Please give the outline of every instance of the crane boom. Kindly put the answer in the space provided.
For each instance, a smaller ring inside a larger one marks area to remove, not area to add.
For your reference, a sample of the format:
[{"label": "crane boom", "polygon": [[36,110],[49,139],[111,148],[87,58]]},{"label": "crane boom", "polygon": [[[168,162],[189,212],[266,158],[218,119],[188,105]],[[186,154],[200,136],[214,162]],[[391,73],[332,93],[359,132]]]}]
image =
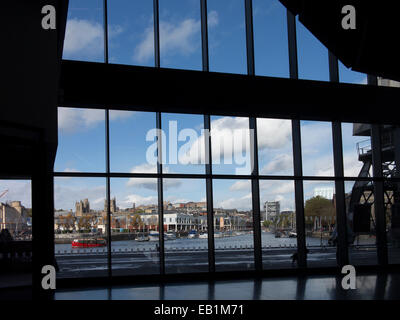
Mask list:
[{"label": "crane boom", "polygon": [[9,190],[7,189],[0,194],[0,198],[4,196]]}]

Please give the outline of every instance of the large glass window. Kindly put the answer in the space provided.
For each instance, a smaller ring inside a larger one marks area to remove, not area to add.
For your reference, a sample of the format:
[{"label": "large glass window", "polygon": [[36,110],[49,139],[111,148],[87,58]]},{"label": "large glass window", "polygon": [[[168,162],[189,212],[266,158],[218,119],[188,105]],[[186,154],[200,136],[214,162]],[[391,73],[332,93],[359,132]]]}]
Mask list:
[{"label": "large glass window", "polygon": [[296,20],[297,36],[298,58],[299,78],[301,79],[325,81],[329,81],[329,74],[328,51],[324,45],[299,21],[297,15]]},{"label": "large glass window", "polygon": [[303,175],[308,176],[334,176],[333,161],[333,153],[332,126],[330,122],[305,121],[301,121],[301,139],[302,149],[303,171]]},{"label": "large glass window", "polygon": [[289,69],[288,46],[287,30],[286,9],[279,1],[271,0],[253,0],[253,17],[254,39],[255,61],[256,75],[280,77],[289,77]]},{"label": "large glass window", "polygon": [[249,128],[249,118],[243,117],[223,117],[211,116],[211,129],[210,133],[211,137],[212,155],[212,161],[213,173],[218,174],[226,174],[243,175],[250,174],[252,169],[252,163],[250,144],[250,136],[251,132]]},{"label": "large glass window", "polygon": [[109,62],[112,63],[132,65],[150,66],[154,66],[154,37],[153,30],[154,26],[153,21],[153,0],[147,0],[135,1],[127,0],[120,0],[116,1],[108,1],[108,38]]},{"label": "large glass window", "polygon": [[[159,0],[160,22],[160,62],[162,67],[202,70],[201,44],[201,31],[200,10],[199,1],[175,0]],[[215,22],[211,19],[211,27]]]},{"label": "large glass window", "polygon": [[104,34],[103,11],[103,0],[89,0],[85,1],[73,0],[69,1],[68,13],[63,51],[63,59],[97,62],[104,62]]},{"label": "large glass window", "polygon": [[377,265],[377,258],[376,233],[376,220],[374,202],[374,185],[372,181],[364,180],[357,181],[346,181],[345,186],[346,198],[347,228],[348,232],[349,254],[349,263],[355,266],[360,265]]},{"label": "large glass window", "polygon": [[31,180],[18,180],[0,179],[0,241],[1,245],[0,262],[0,288],[22,286],[20,285],[28,286],[32,285],[32,215],[31,184]]},{"label": "large glass window", "polygon": [[334,182],[328,181],[304,181],[304,202],[305,225],[307,254],[307,264],[311,267],[332,266],[336,266],[336,248],[334,245],[333,238],[336,228],[335,188]]},{"label": "large glass window", "polygon": [[205,143],[204,118],[202,115],[191,115],[168,113],[162,113],[162,129],[163,135],[162,139],[163,151],[163,173],[190,173],[195,174],[204,173],[205,155]]},{"label": "large glass window", "polygon": [[114,110],[109,110],[110,128],[110,171],[115,172],[144,173],[157,173],[157,145],[156,114],[151,112],[138,112]]},{"label": "large glass window", "polygon": [[[111,190],[110,207],[111,221],[112,275],[127,275],[156,274],[160,272],[159,241],[159,217],[157,187],[157,179],[147,178],[129,178],[125,179],[115,178],[111,180]],[[104,203],[104,210],[107,210],[107,203]]]},{"label": "large glass window", "polygon": [[104,178],[82,178],[56,177],[54,184],[54,200],[55,204],[54,219],[55,247],[55,256],[57,265],[59,270],[56,275],[61,278],[90,277],[107,276],[107,214],[104,205],[106,197],[106,182]]},{"label": "large glass window", "polygon": [[58,139],[59,141],[54,170],[57,172],[105,172],[105,161],[106,157],[105,150],[105,110],[66,108],[60,107],[58,110]]},{"label": "large glass window", "polygon": [[254,269],[254,253],[253,230],[252,196],[250,180],[213,180],[214,201],[214,225],[215,255],[216,271],[249,270]]},{"label": "large glass window", "polygon": [[246,56],[245,14],[244,13],[244,1],[240,0],[209,0],[208,3],[209,51],[210,71],[245,74],[247,73]]},{"label": "large glass window", "polygon": [[[167,274],[178,273],[207,272],[209,268],[208,236],[213,232],[214,238],[216,271],[233,271],[254,270],[255,266],[253,206],[260,201],[260,213],[262,268],[267,269],[298,268],[297,236],[305,231],[308,267],[329,267],[337,265],[336,189],[334,179],[332,126],[330,122],[301,121],[301,157],[303,176],[295,177],[303,181],[304,193],[305,230],[300,230],[296,224],[293,158],[292,120],[257,118],[258,159],[251,158],[252,133],[248,117],[211,116],[212,174],[206,175],[204,115],[109,110],[109,124],[105,121],[106,110],[59,108],[59,147],[57,155],[55,181],[55,225],[56,259],[61,277],[107,276],[108,254],[112,255],[112,275],[132,275],[157,274],[164,269]],[[376,224],[374,195],[375,189],[372,174],[371,125],[342,123],[346,210],[350,263],[356,265],[377,265]],[[396,263],[398,255],[397,187],[394,143],[395,127],[382,125],[382,164],[384,179],[384,196],[389,258],[389,263]],[[206,178],[211,178],[213,208],[212,217],[214,229],[208,231],[207,191]],[[158,177],[162,180],[164,248],[160,248],[160,222]],[[158,151],[156,119],[161,116],[162,173],[157,172],[157,159]],[[108,237],[108,207],[106,187],[110,180],[110,237]],[[259,199],[254,199],[252,179],[259,184]],[[259,176],[251,175],[251,169],[257,163],[259,167]],[[111,240],[111,253],[107,252],[106,243]],[[110,172],[104,167],[109,156]],[[110,154],[105,153],[105,145],[110,147]],[[104,133],[109,126],[109,137]]]},{"label": "large glass window", "polygon": [[294,192],[294,182],[291,180],[261,180],[259,184],[260,188],[260,205],[262,233],[261,232],[263,269],[276,269],[296,267],[296,261],[294,258],[297,254],[297,241],[296,218]]},{"label": "large glass window", "polygon": [[258,146],[259,168],[260,175],[293,175],[292,125],[291,120],[273,119],[257,118],[257,136]]},{"label": "large glass window", "polygon": [[185,179],[163,179],[164,196],[164,230],[165,252],[165,268],[167,273],[208,272],[208,252],[207,213],[205,180]]}]

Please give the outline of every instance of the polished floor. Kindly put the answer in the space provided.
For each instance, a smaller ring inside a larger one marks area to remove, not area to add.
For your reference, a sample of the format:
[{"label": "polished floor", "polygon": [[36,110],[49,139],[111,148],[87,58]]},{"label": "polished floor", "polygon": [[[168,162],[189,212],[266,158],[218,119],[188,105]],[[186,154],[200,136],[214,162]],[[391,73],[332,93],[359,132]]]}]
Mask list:
[{"label": "polished floor", "polygon": [[180,283],[171,283],[160,285],[117,286],[109,288],[100,288],[72,290],[56,290],[55,300],[396,300],[400,299],[400,274],[391,273],[382,275],[372,274],[357,275],[356,290],[344,290],[341,286],[342,277],[328,276],[316,276],[271,278],[259,280],[216,281],[212,283],[206,282]]}]

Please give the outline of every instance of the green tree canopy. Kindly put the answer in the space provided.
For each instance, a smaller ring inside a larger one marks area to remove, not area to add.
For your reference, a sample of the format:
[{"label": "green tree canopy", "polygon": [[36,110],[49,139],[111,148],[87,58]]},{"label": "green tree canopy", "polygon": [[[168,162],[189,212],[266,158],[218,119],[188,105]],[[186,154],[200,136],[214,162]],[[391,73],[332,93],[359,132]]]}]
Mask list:
[{"label": "green tree canopy", "polygon": [[305,204],[305,215],[308,216],[335,216],[335,211],[334,206],[332,200],[330,200],[320,196],[316,196],[307,200]]}]

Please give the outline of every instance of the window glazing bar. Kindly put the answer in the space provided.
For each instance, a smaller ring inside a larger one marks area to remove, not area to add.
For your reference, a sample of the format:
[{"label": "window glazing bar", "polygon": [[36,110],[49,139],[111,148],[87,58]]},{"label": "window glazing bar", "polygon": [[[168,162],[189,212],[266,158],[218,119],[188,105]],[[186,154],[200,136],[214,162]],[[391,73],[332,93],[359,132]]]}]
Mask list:
[{"label": "window glazing bar", "polygon": [[255,73],[255,69],[254,46],[254,42],[253,23],[252,0],[245,0],[245,16],[246,34],[246,38],[247,60],[247,69],[248,75],[254,75]]},{"label": "window glazing bar", "polygon": [[[335,180],[335,189],[336,219],[337,241],[337,263],[340,268],[349,263],[347,241],[347,221],[345,197],[345,191],[344,180]],[[341,122],[335,120],[332,124],[333,147],[334,163],[334,171],[335,177],[343,177],[344,175],[343,157],[342,138]]]},{"label": "window glazing bar", "polygon": [[210,115],[204,115],[205,143],[205,166],[206,174],[210,176],[206,178],[206,189],[207,211],[207,219],[208,241],[208,256],[209,272],[215,272],[215,255],[214,232],[214,220],[213,197],[213,187],[211,175],[212,175],[212,161],[210,127]]},{"label": "window glazing bar", "polygon": [[[105,118],[106,134],[105,138],[106,148],[106,186],[107,220],[107,262],[108,276],[110,280],[112,276],[112,256],[111,221],[110,198],[110,175],[109,177],[110,169],[110,164],[109,127],[109,110],[107,107],[105,110]],[[108,11],[107,0],[103,0],[103,14],[104,46],[104,61],[107,65],[109,61],[108,54]]]},{"label": "window glazing bar", "polygon": [[260,196],[258,174],[259,169],[258,166],[258,159],[257,136],[257,127],[256,118],[250,116],[250,155],[252,167],[252,177],[251,181],[252,195],[253,226],[254,255],[255,267],[257,271],[262,271],[262,251],[261,244],[260,205]]},{"label": "window glazing bar", "polygon": [[289,64],[290,78],[293,79],[298,79],[298,65],[297,48],[296,25],[295,15],[294,15],[290,12],[292,11],[286,10],[287,14],[287,24],[288,40],[289,60]]},{"label": "window glazing bar", "polygon": [[339,82],[339,75],[338,60],[337,58],[332,52],[328,51],[329,59],[329,66],[330,82]]},{"label": "window glazing bar", "polygon": [[[165,274],[165,259],[164,252],[165,254],[164,245],[164,212],[163,189],[163,180],[162,176],[157,177],[158,198],[158,202],[159,224],[159,247],[160,269],[160,273],[161,275]],[[161,130],[162,126],[161,119],[161,112],[156,112],[156,126],[158,134],[157,135],[157,171],[160,176],[162,173],[162,139]]]},{"label": "window glazing bar", "polygon": [[[377,247],[378,263],[383,266],[387,265],[388,261],[387,245],[386,228],[386,218],[384,202],[384,182],[381,180],[377,181],[374,181],[374,203],[376,226],[376,235]],[[381,139],[381,125],[377,124],[371,124],[371,137],[373,174],[374,178],[383,178],[382,161],[382,156],[381,152],[382,148]]]},{"label": "window glazing bar", "polygon": [[[256,118],[250,116],[249,120],[250,136],[250,155],[252,167],[252,179],[251,177],[252,199],[253,225],[254,257],[256,271],[262,270],[262,261],[261,238],[260,213],[260,200],[258,174],[259,174],[258,169],[257,134]],[[247,62],[247,69],[248,75],[254,76],[255,72],[254,45],[253,23],[252,0],[245,0],[245,14],[246,36]]]},{"label": "window glazing bar", "polygon": [[[303,268],[307,267],[306,245],[305,228],[304,203],[303,183],[303,179],[295,179],[295,196],[296,218],[297,243],[298,251],[298,267]],[[301,145],[301,141],[300,120],[294,119],[296,120],[292,120],[292,130],[293,148],[293,152],[294,170],[295,176],[302,176],[302,164]]]},{"label": "window glazing bar", "polygon": [[154,30],[154,49],[155,67],[160,67],[160,46],[159,25],[159,0],[153,0],[153,10]]},{"label": "window glazing bar", "polygon": [[207,0],[200,0],[201,22],[201,26],[202,48],[202,70],[205,71],[209,71],[209,62],[208,41],[208,29],[207,4]]}]

